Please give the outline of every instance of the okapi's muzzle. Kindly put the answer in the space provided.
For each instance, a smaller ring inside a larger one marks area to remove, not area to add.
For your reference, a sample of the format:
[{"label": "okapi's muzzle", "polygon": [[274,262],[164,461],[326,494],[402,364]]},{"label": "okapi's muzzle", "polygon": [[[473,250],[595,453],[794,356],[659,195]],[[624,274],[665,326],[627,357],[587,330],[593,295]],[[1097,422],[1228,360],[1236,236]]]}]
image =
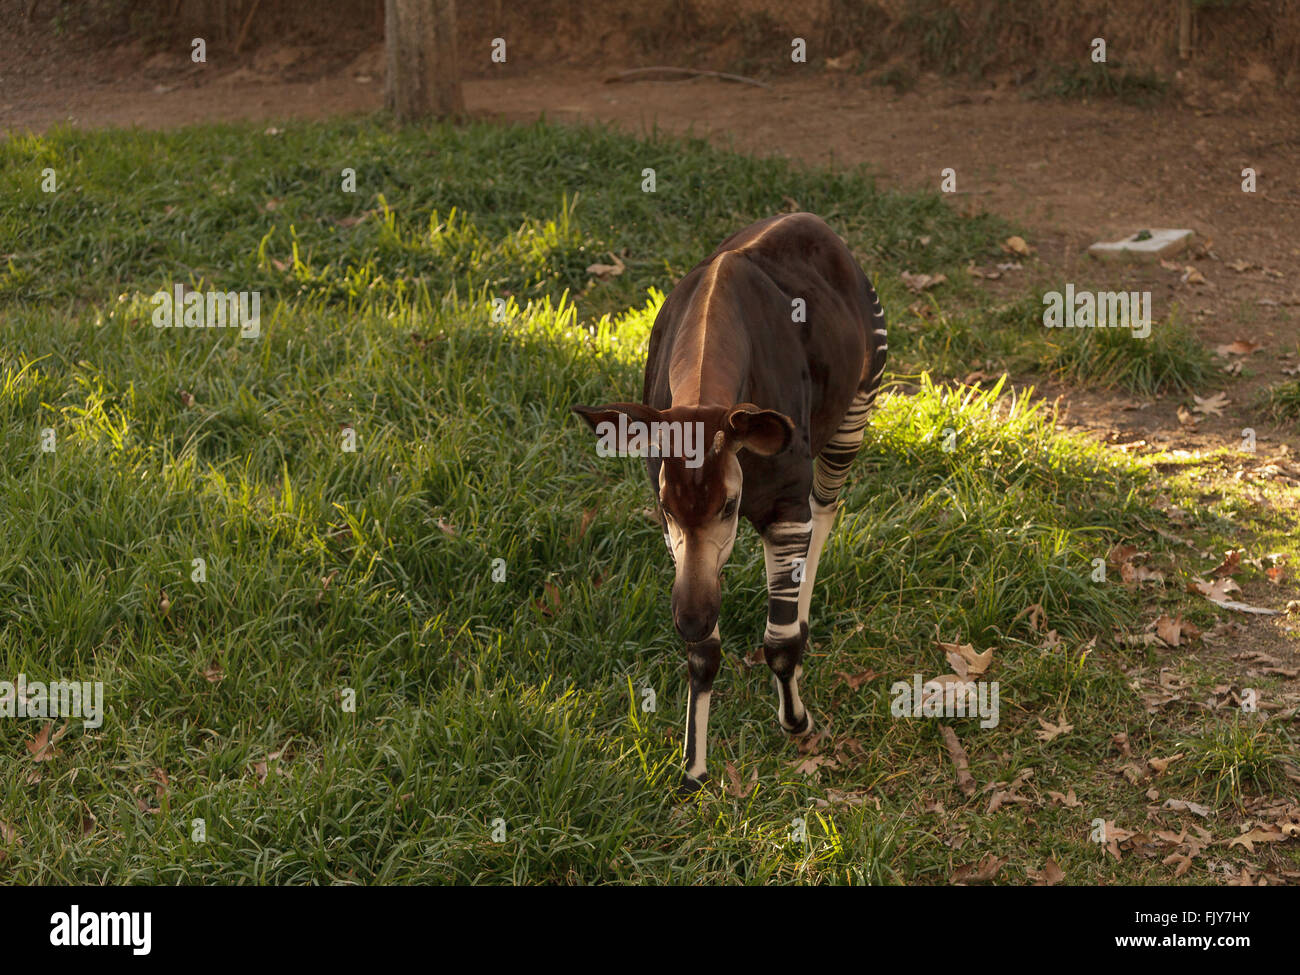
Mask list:
[{"label": "okapi's muzzle", "polygon": [[715,575],[711,578],[705,573],[679,573],[672,588],[671,605],[674,624],[680,636],[688,643],[698,643],[708,638],[718,623],[721,595],[719,578]]}]

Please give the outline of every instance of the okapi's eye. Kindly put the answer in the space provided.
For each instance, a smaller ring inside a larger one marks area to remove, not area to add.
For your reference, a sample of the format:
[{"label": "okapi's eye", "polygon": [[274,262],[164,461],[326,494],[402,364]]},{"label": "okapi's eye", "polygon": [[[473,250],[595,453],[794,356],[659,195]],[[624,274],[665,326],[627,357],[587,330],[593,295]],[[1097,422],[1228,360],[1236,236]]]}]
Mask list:
[{"label": "okapi's eye", "polygon": [[731,498],[726,501],[722,510],[721,517],[724,520],[728,520],[733,517],[736,511],[738,503],[737,499]]}]

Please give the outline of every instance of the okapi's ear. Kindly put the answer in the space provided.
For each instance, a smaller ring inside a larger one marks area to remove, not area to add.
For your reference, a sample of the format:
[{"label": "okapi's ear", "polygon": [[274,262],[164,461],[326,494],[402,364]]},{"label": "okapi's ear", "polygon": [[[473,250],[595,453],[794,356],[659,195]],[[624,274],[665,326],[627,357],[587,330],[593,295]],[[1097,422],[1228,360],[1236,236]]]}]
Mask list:
[{"label": "okapi's ear", "polygon": [[794,423],[788,416],[773,410],[762,409],[752,404],[744,403],[735,407],[727,416],[725,425],[728,445],[733,452],[744,448],[764,456],[769,456],[779,453],[788,447],[793,437]]},{"label": "okapi's ear", "polygon": [[571,406],[571,411],[583,418],[595,433],[600,434],[599,425],[606,422],[617,424],[620,413],[647,423],[660,419],[660,412],[644,404],[619,402],[597,407],[578,405]]}]

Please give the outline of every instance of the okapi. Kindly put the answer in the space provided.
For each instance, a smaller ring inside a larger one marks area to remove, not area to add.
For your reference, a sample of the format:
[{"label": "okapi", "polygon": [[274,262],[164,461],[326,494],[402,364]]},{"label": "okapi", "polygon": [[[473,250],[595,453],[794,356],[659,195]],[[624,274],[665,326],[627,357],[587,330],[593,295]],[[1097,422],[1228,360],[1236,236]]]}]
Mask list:
[{"label": "okapi", "polygon": [[763,541],[769,599],[764,648],[777,693],[779,725],[793,737],[810,734],[814,722],[799,694],[802,660],[809,636],[809,611],[820,556],[839,506],[838,499],[850,465],[861,446],[868,412],[881,382],[887,349],[883,311],[871,283],[845,244],[817,215],[796,212],[759,221],[731,236],[681,280],[666,299],[652,329],[641,402],[572,407],[597,432],[623,414],[648,426],[654,422],[701,423],[708,455],[691,463],[679,456],[648,456],[647,467],[665,538],[676,567],[670,602],[674,624],[687,646],[690,692],[685,736],[683,792],[694,792],[705,780],[710,691],[721,661],[720,573],[732,550],[741,514],[753,525]]}]

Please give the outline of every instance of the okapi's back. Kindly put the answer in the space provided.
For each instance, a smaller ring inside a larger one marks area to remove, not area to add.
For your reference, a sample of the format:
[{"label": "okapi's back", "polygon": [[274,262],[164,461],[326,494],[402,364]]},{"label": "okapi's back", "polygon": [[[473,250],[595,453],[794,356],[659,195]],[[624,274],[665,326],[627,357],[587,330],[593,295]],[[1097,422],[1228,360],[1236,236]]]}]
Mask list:
[{"label": "okapi's back", "polygon": [[[665,301],[652,332],[642,402],[660,409],[687,403],[751,401],[788,414],[805,434],[814,455],[830,439],[858,392],[877,387],[884,367],[886,329],[877,296],[846,244],[817,216],[799,212],[764,219],[732,235],[681,280]],[[719,397],[719,390],[733,391],[740,400]]]}]

